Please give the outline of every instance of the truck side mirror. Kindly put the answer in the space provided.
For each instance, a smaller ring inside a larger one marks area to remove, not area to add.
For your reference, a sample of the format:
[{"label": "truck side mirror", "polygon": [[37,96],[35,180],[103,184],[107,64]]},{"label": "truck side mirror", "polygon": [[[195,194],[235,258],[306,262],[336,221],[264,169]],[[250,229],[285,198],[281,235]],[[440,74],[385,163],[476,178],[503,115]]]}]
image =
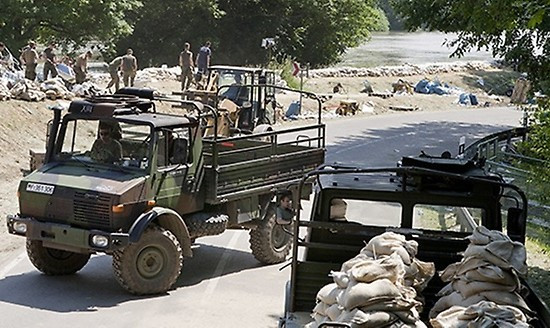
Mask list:
[{"label": "truck side mirror", "polygon": [[170,159],[171,164],[186,164],[187,162],[188,144],[188,139],[178,138],[173,141],[172,152]]},{"label": "truck side mirror", "polygon": [[526,222],[526,218],[524,214],[524,210],[520,208],[514,207],[510,207],[507,212],[507,233],[512,240],[517,241],[523,243],[525,242]]}]

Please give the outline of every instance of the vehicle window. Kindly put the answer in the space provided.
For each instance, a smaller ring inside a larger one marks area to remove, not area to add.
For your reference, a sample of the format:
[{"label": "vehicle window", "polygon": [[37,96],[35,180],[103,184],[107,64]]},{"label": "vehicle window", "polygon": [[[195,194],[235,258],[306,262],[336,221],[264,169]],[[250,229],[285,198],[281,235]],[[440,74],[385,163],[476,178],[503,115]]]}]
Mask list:
[{"label": "vehicle window", "polygon": [[144,169],[148,167],[150,131],[149,126],[120,123],[113,120],[106,121],[88,120],[68,121],[60,156],[61,159],[71,159],[79,162],[116,165],[119,166]]},{"label": "vehicle window", "polygon": [[414,207],[413,218],[413,228],[430,230],[464,232],[472,232],[475,226],[480,225],[484,210],[476,208],[470,208],[447,206],[423,205],[419,204]]},{"label": "vehicle window", "polygon": [[158,132],[159,134],[157,164],[158,168],[168,167],[178,165],[192,163],[191,140],[189,127],[184,128],[164,129]]},{"label": "vehicle window", "polygon": [[331,202],[330,219],[333,221],[356,222],[364,225],[379,226],[400,227],[401,223],[401,215],[402,209],[401,204],[390,202],[360,200],[333,198]]}]

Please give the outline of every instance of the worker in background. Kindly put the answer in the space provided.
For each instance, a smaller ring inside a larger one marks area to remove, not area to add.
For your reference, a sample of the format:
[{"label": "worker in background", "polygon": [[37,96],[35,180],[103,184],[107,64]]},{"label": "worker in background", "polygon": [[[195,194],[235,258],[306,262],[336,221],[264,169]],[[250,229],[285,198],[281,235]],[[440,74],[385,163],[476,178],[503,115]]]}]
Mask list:
[{"label": "worker in background", "polygon": [[13,59],[10,52],[9,52],[4,43],[0,42],[0,65],[10,70],[13,70]]},{"label": "worker in background", "polygon": [[75,79],[77,84],[83,84],[86,79],[87,74],[88,70],[87,69],[88,61],[92,56],[92,52],[93,51],[89,50],[82,54],[77,57],[73,68],[75,73]]},{"label": "worker in background", "polygon": [[211,51],[210,47],[211,45],[210,41],[207,41],[204,46],[201,47],[198,54],[196,58],[196,62],[195,63],[198,69],[196,80],[198,84],[202,79],[203,76],[208,76],[208,69],[210,65]]},{"label": "worker in background", "polygon": [[27,46],[23,48],[20,58],[21,63],[25,65],[25,78],[34,81],[36,78],[36,68],[39,56],[36,50],[36,45],[34,41],[29,41]]},{"label": "worker in background", "polygon": [[121,68],[122,68],[124,86],[126,87],[130,86],[130,87],[134,85],[134,81],[137,71],[137,60],[135,56],[133,56],[133,51],[130,47],[124,56],[123,55]]},{"label": "worker in background", "polygon": [[42,55],[42,56],[45,60],[43,72],[43,79],[46,80],[48,79],[48,76],[51,72],[51,78],[53,78],[57,77],[58,73],[56,66],[56,56],[54,52],[55,46],[52,42],[44,51]]},{"label": "worker in background", "polygon": [[108,69],[111,79],[106,88],[109,89],[114,85],[115,87],[115,93],[120,87],[120,82],[119,71],[121,67],[123,59],[123,56],[119,56],[115,58],[109,63]]},{"label": "worker in background", "polygon": [[185,42],[184,49],[179,56],[179,63],[182,71],[181,80],[181,90],[183,91],[189,88],[190,83],[193,81],[193,73],[194,67],[193,58],[193,54],[190,50],[190,44]]}]

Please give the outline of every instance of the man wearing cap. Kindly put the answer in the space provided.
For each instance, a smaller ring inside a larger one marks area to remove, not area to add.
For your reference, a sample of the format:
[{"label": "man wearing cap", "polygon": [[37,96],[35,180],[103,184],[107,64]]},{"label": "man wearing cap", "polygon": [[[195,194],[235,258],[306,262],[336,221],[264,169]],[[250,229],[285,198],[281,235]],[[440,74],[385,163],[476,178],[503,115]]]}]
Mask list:
[{"label": "man wearing cap", "polygon": [[129,48],[124,56],[123,55],[121,68],[122,68],[124,86],[126,87],[130,86],[131,88],[134,84],[134,80],[136,75],[137,69],[137,60],[135,56],[133,56],[133,50]]},{"label": "man wearing cap", "polygon": [[75,73],[75,77],[76,83],[81,84],[86,80],[87,70],[87,65],[88,61],[92,56],[92,52],[93,51],[89,50],[84,53],[78,56],[75,62],[74,69]]}]

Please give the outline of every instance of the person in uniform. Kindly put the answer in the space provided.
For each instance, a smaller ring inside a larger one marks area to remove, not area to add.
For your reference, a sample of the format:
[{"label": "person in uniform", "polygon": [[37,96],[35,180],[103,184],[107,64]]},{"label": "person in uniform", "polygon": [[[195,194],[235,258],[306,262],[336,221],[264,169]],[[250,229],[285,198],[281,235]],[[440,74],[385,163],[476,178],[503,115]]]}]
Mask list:
[{"label": "person in uniform", "polygon": [[13,59],[10,52],[9,52],[4,43],[0,42],[0,65],[1,65],[10,70],[13,70]]},{"label": "person in uniform", "polygon": [[133,50],[129,48],[124,56],[123,55],[121,68],[122,68],[124,86],[126,87],[130,86],[130,87],[134,85],[134,80],[136,75],[137,69],[137,60],[135,56],[133,56]]},{"label": "person in uniform", "polygon": [[120,87],[120,82],[119,73],[118,73],[121,66],[123,60],[123,56],[119,56],[115,58],[109,63],[108,69],[111,79],[106,88],[109,89],[114,85],[115,87],[115,93]]},{"label": "person in uniform", "polygon": [[210,41],[207,41],[204,46],[201,47],[197,56],[196,59],[195,65],[197,66],[198,70],[196,80],[197,83],[200,83],[202,81],[202,77],[204,76],[208,77],[208,69],[210,65],[210,61],[211,53],[210,45],[211,45]]},{"label": "person in uniform", "polygon": [[34,81],[36,78],[36,69],[37,63],[39,56],[36,50],[36,45],[34,41],[29,41],[27,46],[23,50],[21,54],[20,59],[21,63],[25,65],[25,78]]},{"label": "person in uniform", "polygon": [[190,50],[190,44],[185,42],[184,49],[180,54],[179,59],[179,63],[181,67],[182,72],[181,79],[181,90],[183,91],[189,88],[189,86],[193,79],[193,71],[194,67],[193,58],[193,54]]},{"label": "person in uniform", "polygon": [[75,62],[74,68],[75,74],[75,80],[77,84],[82,84],[86,80],[88,59],[89,60],[92,56],[92,52],[93,51],[89,50],[84,53],[78,56]]},{"label": "person in uniform", "polygon": [[43,79],[46,80],[48,79],[48,76],[51,72],[51,78],[55,78],[58,74],[56,66],[56,56],[54,52],[55,45],[52,43],[44,50],[43,55],[45,59],[44,67],[43,72]]},{"label": "person in uniform", "polygon": [[99,127],[99,138],[94,141],[90,154],[90,158],[95,161],[103,163],[114,163],[120,161],[122,158],[122,146],[114,137],[115,132],[113,127],[107,124],[100,122]]}]

